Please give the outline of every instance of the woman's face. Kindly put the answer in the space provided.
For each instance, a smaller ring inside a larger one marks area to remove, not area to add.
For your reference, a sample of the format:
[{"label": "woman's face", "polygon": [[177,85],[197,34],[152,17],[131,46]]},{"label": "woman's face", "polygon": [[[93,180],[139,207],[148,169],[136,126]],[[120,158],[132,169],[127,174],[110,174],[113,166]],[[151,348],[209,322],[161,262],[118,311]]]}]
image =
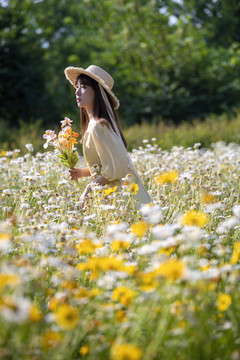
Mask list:
[{"label": "woman's face", "polygon": [[91,111],[93,107],[94,99],[94,90],[91,86],[82,84],[81,83],[79,80],[76,85],[76,90],[75,92],[76,96],[77,104],[79,108],[84,108]]}]

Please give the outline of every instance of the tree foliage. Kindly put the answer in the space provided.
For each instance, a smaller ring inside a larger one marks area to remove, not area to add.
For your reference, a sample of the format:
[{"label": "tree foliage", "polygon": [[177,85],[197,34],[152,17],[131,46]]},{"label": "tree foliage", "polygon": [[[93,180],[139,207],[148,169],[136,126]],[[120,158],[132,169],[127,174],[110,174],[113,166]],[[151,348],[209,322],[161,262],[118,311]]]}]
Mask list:
[{"label": "tree foliage", "polygon": [[240,98],[240,46],[239,41],[240,9],[239,0],[184,0],[180,1],[168,0],[70,0],[11,0],[0,3],[0,58],[1,62],[0,77],[0,118],[8,121],[12,124],[22,119],[26,121],[41,119],[46,123],[58,123],[59,119],[65,115],[75,118],[79,117],[72,86],[66,81],[63,71],[68,65],[86,67],[92,64],[99,65],[111,73],[115,80],[114,91],[121,101],[120,116],[127,125],[144,120],[156,123],[160,118],[170,119],[176,122],[196,118],[202,118],[211,113],[221,113],[225,111],[232,111],[239,106]]},{"label": "tree foliage", "polygon": [[28,14],[31,10],[32,4],[25,1],[14,1],[5,8],[0,8],[0,36],[0,60],[1,64],[0,73],[0,110],[1,118],[7,121],[10,125],[18,123],[20,119],[27,121],[43,117],[51,119],[52,115],[49,109],[56,110],[53,102],[47,91],[47,80],[44,75],[44,64],[43,60],[44,54],[44,50],[41,43],[42,40],[38,31],[34,18],[28,17]]}]

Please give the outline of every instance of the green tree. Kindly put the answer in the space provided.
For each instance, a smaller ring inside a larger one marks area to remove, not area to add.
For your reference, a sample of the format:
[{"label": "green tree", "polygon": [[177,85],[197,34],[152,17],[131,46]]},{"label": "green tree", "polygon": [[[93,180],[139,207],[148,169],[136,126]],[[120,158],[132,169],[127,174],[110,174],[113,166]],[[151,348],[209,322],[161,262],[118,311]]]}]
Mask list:
[{"label": "green tree", "polygon": [[44,52],[39,34],[34,19],[30,15],[32,6],[31,2],[21,0],[19,1],[9,1],[8,7],[0,6],[0,61],[1,65],[0,74],[0,118],[8,122],[8,124],[14,125],[18,123],[20,119],[27,121],[35,119],[43,119],[47,122],[53,120],[54,105],[46,89],[46,82],[44,70],[46,65],[43,60]]},{"label": "green tree", "polygon": [[191,19],[191,23],[197,28],[204,29],[204,35],[209,43],[215,46],[220,46],[226,48],[230,46],[234,42],[240,42],[240,36],[239,32],[240,26],[240,4],[239,0],[183,0],[178,2],[172,1],[164,1],[165,5],[168,4],[173,14],[178,17],[187,16]]},{"label": "green tree", "polygon": [[[0,6],[1,28],[0,57],[2,66],[0,72],[1,117],[13,122],[20,117],[27,120],[41,118],[47,123],[52,122],[59,125],[59,120],[65,115],[79,120],[79,113],[74,96],[74,89],[64,77],[64,68],[71,65],[85,67],[91,64],[99,65],[111,73],[115,80],[114,91],[121,101],[120,115],[126,126],[144,120],[157,122],[160,118],[169,119],[177,122],[198,117],[202,118],[211,113],[220,113],[224,111],[232,111],[239,106],[240,84],[239,76],[240,64],[240,49],[236,30],[239,20],[236,15],[238,2],[234,0],[229,4],[224,0],[184,0],[180,1],[168,0],[72,0],[68,2],[64,0],[44,0],[40,1],[26,0],[9,0],[7,6]],[[223,19],[232,19],[232,27],[227,28],[221,39],[219,35]],[[222,17],[218,17],[221,10]]]}]

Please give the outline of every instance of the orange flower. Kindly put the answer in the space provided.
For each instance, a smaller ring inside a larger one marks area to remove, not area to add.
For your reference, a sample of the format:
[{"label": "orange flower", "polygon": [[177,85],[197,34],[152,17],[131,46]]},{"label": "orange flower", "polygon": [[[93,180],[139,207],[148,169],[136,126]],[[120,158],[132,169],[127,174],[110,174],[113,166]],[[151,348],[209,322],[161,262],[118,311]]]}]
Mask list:
[{"label": "orange flower", "polygon": [[89,352],[89,346],[87,345],[83,345],[80,349],[79,351],[80,355],[84,356],[88,354],[87,353]]},{"label": "orange flower", "polygon": [[69,143],[72,145],[76,143],[76,139],[72,137],[72,138],[69,139]]}]

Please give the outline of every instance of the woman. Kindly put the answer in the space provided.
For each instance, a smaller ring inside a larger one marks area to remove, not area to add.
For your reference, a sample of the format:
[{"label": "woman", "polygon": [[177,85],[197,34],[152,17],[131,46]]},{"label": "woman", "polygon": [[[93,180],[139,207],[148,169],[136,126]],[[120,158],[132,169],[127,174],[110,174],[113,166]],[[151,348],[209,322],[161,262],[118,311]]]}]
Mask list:
[{"label": "woman", "polygon": [[74,67],[69,67],[65,69],[65,73],[66,77],[76,89],[76,98],[79,109],[80,107],[83,151],[84,157],[88,165],[88,168],[77,168],[69,170],[71,179],[73,180],[82,177],[87,177],[93,175],[94,179],[85,189],[81,197],[81,206],[82,208],[94,182],[95,183],[103,186],[109,184],[110,187],[117,186],[119,191],[123,182],[122,178],[128,175],[128,184],[136,183],[139,188],[137,193],[134,197],[141,204],[148,203],[152,201],[141,180],[127,151],[127,144],[122,132],[115,110],[119,107],[119,101],[111,90],[113,86],[114,82],[111,76],[101,68],[92,64],[86,69]]}]

